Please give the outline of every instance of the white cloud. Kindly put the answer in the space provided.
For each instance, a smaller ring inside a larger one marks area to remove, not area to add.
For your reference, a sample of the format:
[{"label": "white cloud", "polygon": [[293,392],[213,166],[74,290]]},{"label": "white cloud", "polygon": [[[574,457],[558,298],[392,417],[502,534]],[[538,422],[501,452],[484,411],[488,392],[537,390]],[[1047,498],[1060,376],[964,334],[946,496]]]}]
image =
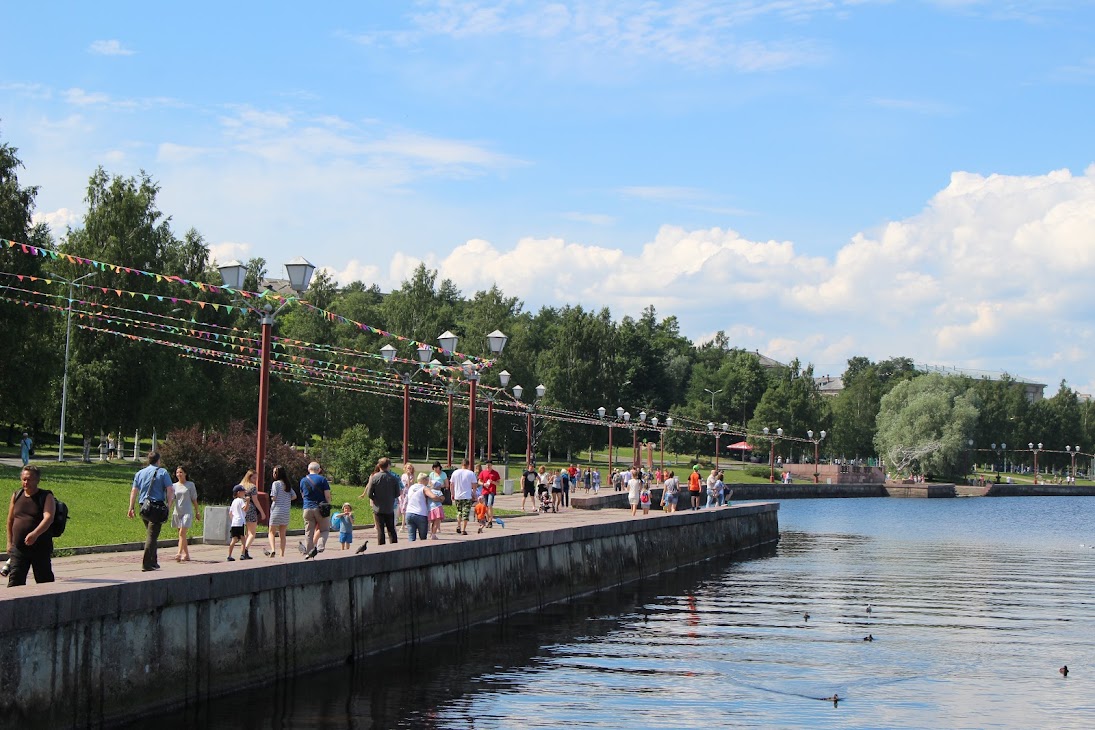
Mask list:
[{"label": "white cloud", "polygon": [[224,241],[219,243],[210,245],[210,260],[222,264],[232,260],[236,260],[244,262],[252,256],[252,251],[253,247],[251,243],[241,242]]},{"label": "white cloud", "polygon": [[81,214],[67,208],[60,208],[56,210],[42,213],[38,212],[34,213],[32,219],[35,224],[46,223],[52,232],[56,235],[71,227],[78,225],[82,218]]},{"label": "white cloud", "polygon": [[134,51],[123,47],[120,41],[111,39],[113,40],[98,40],[93,42],[88,49],[90,53],[98,55],[113,56],[125,56],[134,55]]},{"label": "white cloud", "polygon": [[[423,261],[469,294],[496,283],[531,307],[580,303],[588,307],[610,306],[615,317],[638,314],[647,304],[681,319],[683,331],[707,334],[723,328],[733,344],[786,361],[796,357],[838,374],[849,357],[862,354],[877,360],[901,354],[918,360],[1041,378],[1053,385],[1063,376],[1078,384],[1095,383],[1088,355],[1095,346],[1095,304],[1089,295],[1095,272],[1095,164],[1078,177],[1063,169],[1036,176],[980,175],[960,172],[915,216],[857,234],[830,258],[802,255],[791,242],[747,240],[731,229],[688,230],[666,225],[636,253],[553,238],[523,238],[507,249],[481,239],[468,240],[445,255]],[[420,259],[402,252],[392,255],[387,290],[409,275]]]}]

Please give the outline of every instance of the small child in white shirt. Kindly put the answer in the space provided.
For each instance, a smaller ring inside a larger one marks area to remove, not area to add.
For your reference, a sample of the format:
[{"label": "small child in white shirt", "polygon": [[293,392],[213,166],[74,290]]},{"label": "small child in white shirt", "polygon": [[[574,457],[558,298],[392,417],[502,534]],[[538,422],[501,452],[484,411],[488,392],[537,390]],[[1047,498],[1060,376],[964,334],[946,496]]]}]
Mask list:
[{"label": "small child in white shirt", "polygon": [[241,485],[236,485],[233,491],[233,500],[229,508],[230,522],[230,533],[231,537],[227,560],[236,561],[232,554],[237,543],[242,546],[245,534],[245,521],[248,497],[245,488]]}]

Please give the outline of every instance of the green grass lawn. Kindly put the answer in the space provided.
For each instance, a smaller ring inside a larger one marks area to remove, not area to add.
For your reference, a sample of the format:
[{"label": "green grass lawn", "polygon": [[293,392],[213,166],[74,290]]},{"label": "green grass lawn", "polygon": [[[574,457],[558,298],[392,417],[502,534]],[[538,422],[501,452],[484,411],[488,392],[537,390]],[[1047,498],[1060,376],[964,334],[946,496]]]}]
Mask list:
[{"label": "green grass lawn", "polygon": [[[61,549],[80,546],[105,545],[132,542],[144,542],[145,528],[139,517],[132,519],[126,517],[134,474],[142,467],[142,463],[129,461],[95,462],[85,464],[78,462],[53,463],[35,460],[42,473],[40,488],[49,490],[68,505],[70,516],[65,534],[54,541],[56,548]],[[359,498],[362,488],[335,484],[332,488],[332,499],[337,509],[346,501],[353,506],[356,525],[372,524],[374,518],[368,500]],[[0,491],[8,502],[15,491],[20,488],[20,468],[0,465]],[[289,529],[304,529],[303,513],[298,499],[291,510]],[[189,534],[193,537],[202,536],[203,522],[197,521]],[[178,535],[168,523],[161,534],[166,540]],[[455,519],[455,507],[445,507],[447,519]],[[3,523],[4,541],[0,551],[6,550],[6,512]],[[496,510],[496,514],[503,517],[521,512]]]}]

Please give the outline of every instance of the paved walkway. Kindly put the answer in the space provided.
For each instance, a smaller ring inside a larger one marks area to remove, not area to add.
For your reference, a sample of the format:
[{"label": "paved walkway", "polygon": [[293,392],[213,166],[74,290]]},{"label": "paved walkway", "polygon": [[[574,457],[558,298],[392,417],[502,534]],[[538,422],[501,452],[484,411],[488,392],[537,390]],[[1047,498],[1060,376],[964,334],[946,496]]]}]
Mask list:
[{"label": "paved walkway", "polygon": [[[174,563],[175,547],[159,547],[160,571],[142,572],[142,554],[140,550],[80,555],[56,558],[51,562],[58,582],[37,586],[29,576],[28,586],[8,589],[5,580],[0,577],[0,601],[32,593],[62,592],[85,586],[135,582],[214,572],[244,570],[281,561],[303,561],[296,547],[299,536],[287,538],[285,557],[266,558],[261,551],[267,543],[265,538],[256,539],[252,561],[239,561],[239,548],[235,552],[236,562],[226,563],[227,547],[220,545],[190,545],[190,563]],[[629,510],[612,509],[588,510],[566,508],[558,513],[537,514],[532,512],[503,518],[503,523],[477,533],[478,527],[473,520],[466,536],[455,534],[455,522],[447,520],[442,525],[439,539],[426,544],[441,545],[458,541],[481,540],[514,532],[525,533],[632,519]],[[362,559],[381,551],[415,549],[421,542],[411,543],[401,531],[398,544],[377,546],[374,528],[370,525],[354,530],[355,541],[350,550],[341,551],[336,532],[332,532],[325,552],[317,556],[316,560]],[[496,509],[520,511],[522,495],[497,495]],[[367,551],[362,557],[354,552],[366,538],[370,541]],[[658,510],[645,517],[640,512],[636,519],[658,519],[664,515]],[[167,539],[175,532],[168,526],[160,535]]]}]

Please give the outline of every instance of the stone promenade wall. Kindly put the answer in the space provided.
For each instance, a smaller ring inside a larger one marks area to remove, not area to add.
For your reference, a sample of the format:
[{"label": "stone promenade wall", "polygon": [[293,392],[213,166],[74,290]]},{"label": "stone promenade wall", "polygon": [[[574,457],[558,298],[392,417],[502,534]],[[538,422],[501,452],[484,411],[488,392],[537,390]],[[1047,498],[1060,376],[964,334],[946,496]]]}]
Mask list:
[{"label": "stone promenade wall", "polygon": [[741,551],[778,541],[778,504],[761,504],[502,536],[456,543],[436,542],[353,558],[266,564],[256,561],[253,568],[106,585],[57,584],[57,591],[0,600],[0,666],[4,682],[0,694],[0,727],[91,728],[156,710],[187,711],[212,696],[248,686],[263,685],[307,670],[344,663],[358,656],[419,641],[585,593],[626,583],[716,555]]}]

